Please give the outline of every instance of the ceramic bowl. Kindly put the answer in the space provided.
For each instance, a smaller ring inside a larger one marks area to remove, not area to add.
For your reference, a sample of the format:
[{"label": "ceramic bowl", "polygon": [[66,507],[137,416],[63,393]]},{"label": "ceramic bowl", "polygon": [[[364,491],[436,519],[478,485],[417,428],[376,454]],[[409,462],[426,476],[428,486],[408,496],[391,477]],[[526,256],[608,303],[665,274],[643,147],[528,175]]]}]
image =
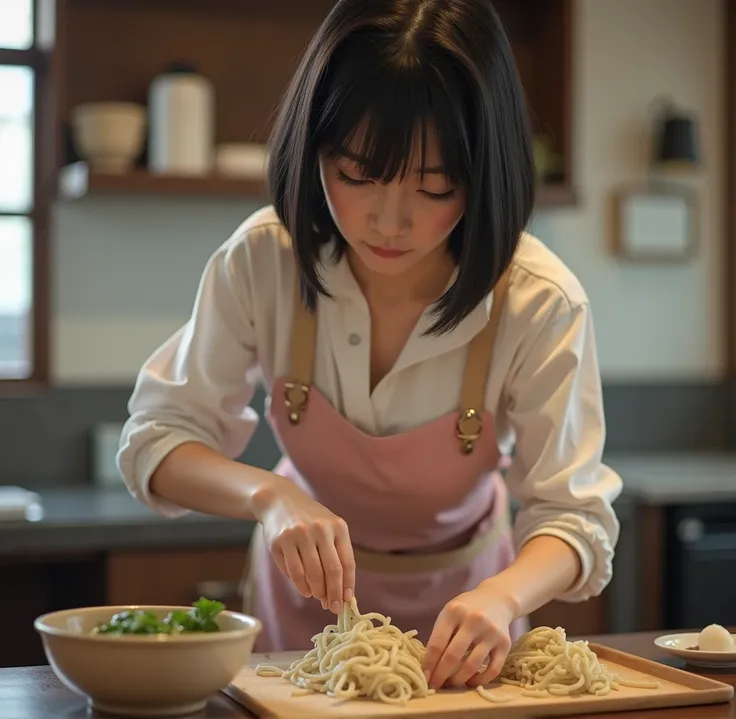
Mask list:
[{"label": "ceramic bowl", "polygon": [[34,625],[41,637],[48,661],[60,680],[72,690],[87,697],[92,709],[122,716],[153,717],[176,716],[199,711],[204,707],[209,696],[227,686],[249,660],[255,640],[261,629],[261,623],[255,617],[228,611],[221,612],[216,619],[221,631],[208,633],[185,633],[178,635],[116,635],[91,633],[96,626],[107,621],[117,612],[138,609],[153,612],[161,619],[172,610],[188,611],[191,607],[134,605],[90,607],[53,612],[36,618]]},{"label": "ceramic bowl", "polygon": [[73,140],[78,152],[89,164],[94,171],[115,174],[122,174],[132,169],[134,162],[141,153],[145,142],[146,119],[147,115],[145,107],[139,104],[122,102],[85,103],[75,107],[71,114],[71,121]]},{"label": "ceramic bowl", "polygon": [[266,146],[255,143],[230,143],[217,145],[215,164],[218,173],[226,176],[243,178],[260,179],[265,177],[267,171],[269,156]]}]

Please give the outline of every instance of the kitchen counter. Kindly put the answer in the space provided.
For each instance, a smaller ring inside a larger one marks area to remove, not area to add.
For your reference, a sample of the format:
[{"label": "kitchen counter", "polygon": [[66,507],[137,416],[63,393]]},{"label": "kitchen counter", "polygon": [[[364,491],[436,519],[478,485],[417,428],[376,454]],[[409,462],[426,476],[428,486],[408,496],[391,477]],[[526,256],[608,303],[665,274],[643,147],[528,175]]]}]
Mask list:
[{"label": "kitchen counter", "polygon": [[736,502],[736,454],[698,453],[679,453],[612,454],[604,456],[604,461],[622,476],[624,484],[624,494],[638,502],[657,505],[726,502]]},{"label": "kitchen counter", "polygon": [[[38,521],[0,522],[0,556],[56,551],[99,550],[191,546],[246,545],[252,533],[252,523],[194,513],[175,520],[161,516],[134,500],[125,489],[108,489],[87,486],[40,490],[44,514]],[[649,505],[725,502],[736,502],[736,455],[687,453],[679,454],[634,454],[612,453],[603,459],[623,477],[625,491],[617,504],[622,512],[631,502]]]},{"label": "kitchen counter", "polygon": [[[45,719],[52,716],[58,719],[81,719],[89,716],[85,700],[67,689],[57,678],[48,666],[12,669],[0,669],[0,716],[4,719]],[[732,719],[736,716],[736,698],[729,703],[697,707],[643,711],[629,711],[615,714],[579,715],[579,719],[609,719],[614,716],[624,719],[656,719],[665,716],[669,719]],[[651,659],[662,660],[662,656],[652,642],[655,633],[642,633],[586,637],[590,640]],[[223,695],[219,694],[212,697],[206,709],[196,715],[200,719],[245,719],[255,716]],[[736,673],[717,673],[710,677],[736,686]],[[665,658],[665,662],[682,668],[677,659]]]},{"label": "kitchen counter", "polygon": [[162,547],[222,545],[247,545],[252,532],[252,522],[227,519],[194,513],[181,518],[173,519],[161,516],[132,498],[126,490],[75,487],[40,491],[44,515],[36,521],[0,521],[0,556],[78,550],[88,551]]}]

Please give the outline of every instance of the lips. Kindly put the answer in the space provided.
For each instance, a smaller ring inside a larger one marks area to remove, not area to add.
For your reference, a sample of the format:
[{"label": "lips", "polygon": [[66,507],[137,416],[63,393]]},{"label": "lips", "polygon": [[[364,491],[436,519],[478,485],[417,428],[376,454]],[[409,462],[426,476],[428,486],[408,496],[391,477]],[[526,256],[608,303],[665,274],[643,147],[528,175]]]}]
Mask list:
[{"label": "lips", "polygon": [[389,259],[393,259],[401,257],[405,255],[408,251],[385,248],[374,246],[367,243],[365,244],[371,252],[378,256],[382,258]]}]

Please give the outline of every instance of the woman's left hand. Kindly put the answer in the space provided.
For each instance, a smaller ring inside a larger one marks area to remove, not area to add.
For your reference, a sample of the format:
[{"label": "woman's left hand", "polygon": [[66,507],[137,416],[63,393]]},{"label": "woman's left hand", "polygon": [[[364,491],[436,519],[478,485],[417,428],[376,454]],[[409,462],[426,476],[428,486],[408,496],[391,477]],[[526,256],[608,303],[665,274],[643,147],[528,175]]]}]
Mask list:
[{"label": "woman's left hand", "polygon": [[[476,686],[488,683],[499,674],[510,648],[510,624],[515,618],[514,601],[490,580],[475,589],[460,595],[448,603],[439,614],[427,646],[423,667],[431,687],[439,688],[447,683],[451,686]],[[486,669],[480,674],[479,670],[487,664]]]}]

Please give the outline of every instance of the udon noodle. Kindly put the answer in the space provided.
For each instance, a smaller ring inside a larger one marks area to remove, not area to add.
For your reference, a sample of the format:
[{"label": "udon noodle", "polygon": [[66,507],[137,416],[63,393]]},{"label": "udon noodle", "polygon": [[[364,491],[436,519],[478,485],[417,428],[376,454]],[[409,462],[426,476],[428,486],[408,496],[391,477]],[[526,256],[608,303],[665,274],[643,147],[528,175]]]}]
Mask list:
[{"label": "udon noodle", "polygon": [[271,665],[261,664],[256,667],[256,673],[261,676],[281,676],[296,685],[298,694],[318,692],[334,698],[346,700],[362,697],[393,704],[403,705],[412,698],[425,697],[435,693],[429,688],[422,669],[425,647],[416,637],[416,630],[403,632],[391,623],[391,619],[379,613],[360,614],[355,597],[350,602],[344,604],[335,624],[329,625],[311,639],[314,646],[304,657],[292,663],[286,671]]},{"label": "udon noodle", "polygon": [[[427,697],[435,693],[428,685],[422,669],[425,647],[416,637],[416,630],[403,632],[391,623],[391,618],[378,613],[361,614],[355,598],[344,604],[336,622],[312,638],[313,648],[285,670],[272,665],[258,664],[256,674],[266,677],[281,677],[295,684],[294,696],[320,692],[334,699],[348,700],[362,697],[391,704],[403,705],[413,698]],[[625,680],[608,670],[584,641],[569,642],[562,628],[539,627],[519,637],[513,644],[496,681],[521,688],[521,695],[542,698],[552,695],[567,696],[587,693],[602,696],[622,686],[649,689],[658,688],[658,683]],[[514,698],[512,692],[480,686],[476,689],[480,696],[492,703],[506,703]]]},{"label": "udon noodle", "polygon": [[[567,641],[565,631],[561,628],[539,627],[521,636],[512,646],[500,674],[499,681],[504,684],[519,686],[525,696],[542,697],[553,695],[572,695],[586,693],[597,695],[604,695],[622,686],[638,688],[655,689],[660,685],[655,682],[641,682],[626,680],[609,671],[598,659],[597,655],[589,648],[587,641]],[[479,693],[484,694],[479,687]]]}]

